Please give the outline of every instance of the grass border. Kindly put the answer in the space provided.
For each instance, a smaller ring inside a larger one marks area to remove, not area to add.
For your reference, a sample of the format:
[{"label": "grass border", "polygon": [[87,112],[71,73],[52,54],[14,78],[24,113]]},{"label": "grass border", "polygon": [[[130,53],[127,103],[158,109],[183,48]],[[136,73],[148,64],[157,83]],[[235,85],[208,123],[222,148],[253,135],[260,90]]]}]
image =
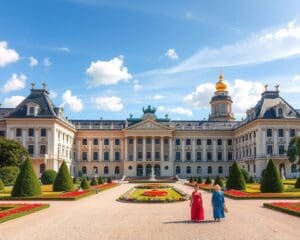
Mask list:
[{"label": "grass border", "polygon": [[298,217],[300,217],[300,212],[299,212],[289,209],[277,206],[274,206],[273,203],[263,203],[263,206],[266,208],[277,211],[292,215]]}]

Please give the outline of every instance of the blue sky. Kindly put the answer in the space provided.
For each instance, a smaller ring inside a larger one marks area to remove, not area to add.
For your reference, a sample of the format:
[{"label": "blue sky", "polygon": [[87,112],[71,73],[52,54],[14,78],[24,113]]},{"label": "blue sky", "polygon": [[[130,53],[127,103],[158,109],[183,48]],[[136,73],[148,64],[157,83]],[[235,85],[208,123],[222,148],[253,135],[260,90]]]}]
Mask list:
[{"label": "blue sky", "polygon": [[55,104],[64,107],[69,118],[78,119],[125,119],[131,113],[135,116],[140,116],[142,107],[150,104],[158,108],[158,117],[168,113],[171,119],[206,119],[210,111],[209,104],[221,68],[234,102],[233,108],[237,119],[242,118],[245,111],[257,102],[266,83],[272,89],[276,83],[280,84],[281,95],[296,108],[300,108],[298,97],[300,92],[300,36],[299,1],[251,1],[241,0],[217,1],[179,0],[175,1],[117,0],[69,0],[29,1],[3,0],[1,4],[0,29],[0,103],[7,107],[15,105],[29,94],[30,83],[34,82],[38,88],[45,81]]}]

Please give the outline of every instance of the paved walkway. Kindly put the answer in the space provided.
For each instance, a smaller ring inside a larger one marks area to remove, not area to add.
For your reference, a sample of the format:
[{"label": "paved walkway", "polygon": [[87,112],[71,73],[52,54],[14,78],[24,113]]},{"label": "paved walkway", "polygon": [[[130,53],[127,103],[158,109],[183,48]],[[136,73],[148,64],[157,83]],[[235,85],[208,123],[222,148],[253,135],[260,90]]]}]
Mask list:
[{"label": "paved walkway", "polygon": [[[206,222],[200,223],[189,223],[189,202],[184,202],[168,204],[128,204],[114,201],[119,196],[134,185],[124,184],[117,187],[96,195],[72,202],[51,202],[50,208],[24,217],[0,224],[0,240],[69,240],[109,240],[124,240],[158,240],[162,239],[198,240],[225,240],[229,239],[236,240],[295,240],[300,238],[300,218],[291,216],[270,210],[261,207],[263,200],[250,200],[238,201],[226,199],[227,205],[230,211],[224,221],[220,223],[211,222],[212,218],[210,202],[210,193],[203,192]],[[178,188],[191,194],[191,187],[175,184]]]}]

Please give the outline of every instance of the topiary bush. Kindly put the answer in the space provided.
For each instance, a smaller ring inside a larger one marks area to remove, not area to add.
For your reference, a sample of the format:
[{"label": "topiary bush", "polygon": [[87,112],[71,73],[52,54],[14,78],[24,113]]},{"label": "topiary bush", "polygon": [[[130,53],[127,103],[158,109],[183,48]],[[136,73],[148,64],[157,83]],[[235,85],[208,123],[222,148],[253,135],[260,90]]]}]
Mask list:
[{"label": "topiary bush", "polygon": [[108,177],[106,182],[108,183],[112,183],[112,178],[110,177]]},{"label": "topiary bush", "polygon": [[262,179],[260,187],[261,192],[266,193],[271,193],[282,192],[283,190],[283,186],[280,178],[279,173],[273,161],[273,160],[270,159],[267,165],[267,167],[263,178]]},{"label": "topiary bush", "polygon": [[247,170],[242,168],[241,171],[245,180],[246,184],[249,180],[249,174]]},{"label": "topiary bush", "polygon": [[254,180],[253,176],[250,176],[248,182],[249,183],[251,184],[256,183],[255,178]]},{"label": "topiary bush", "polygon": [[223,181],[219,175],[215,178],[214,183],[214,185],[218,185],[217,184],[222,188],[224,185]]},{"label": "topiary bush", "polygon": [[88,180],[86,179],[88,178],[83,178],[81,182],[80,187],[84,190],[88,190],[90,188],[90,184]]},{"label": "topiary bush", "polygon": [[73,184],[77,184],[81,182],[81,179],[80,178],[75,176],[73,179]]},{"label": "topiary bush", "polygon": [[0,192],[4,190],[4,184],[1,178],[0,179]]},{"label": "topiary bush", "polygon": [[200,177],[202,176],[198,176],[197,178],[197,182],[198,184],[202,184],[203,182],[202,178]]},{"label": "topiary bush", "polygon": [[205,184],[212,184],[212,180],[211,180],[210,176],[208,176],[205,181]]},{"label": "topiary bush", "polygon": [[8,167],[4,167],[0,168],[0,177],[5,185],[14,185],[15,182],[20,171],[18,167],[12,166],[6,166]]},{"label": "topiary bush", "polygon": [[94,186],[98,184],[98,182],[96,178],[94,177],[93,177],[91,182],[91,186]]},{"label": "topiary bush", "polygon": [[31,160],[27,158],[21,167],[20,172],[17,178],[14,186],[12,190],[11,195],[13,197],[24,197],[37,196],[41,194],[41,190],[40,185],[33,168]]},{"label": "topiary bush", "polygon": [[59,171],[55,179],[53,186],[53,191],[73,191],[74,187],[67,165],[66,164],[64,160],[59,169]]},{"label": "topiary bush", "polygon": [[51,169],[47,170],[42,173],[41,179],[41,182],[44,184],[53,184],[57,175],[57,172],[55,170]]},{"label": "topiary bush", "polygon": [[231,170],[227,181],[226,184],[227,189],[244,190],[246,187],[246,183],[243,175],[238,164],[235,162],[234,162],[231,168]]},{"label": "topiary bush", "polygon": [[99,177],[98,180],[98,184],[104,184],[104,181],[102,177]]},{"label": "topiary bush", "polygon": [[300,176],[299,176],[295,184],[295,188],[300,188]]}]

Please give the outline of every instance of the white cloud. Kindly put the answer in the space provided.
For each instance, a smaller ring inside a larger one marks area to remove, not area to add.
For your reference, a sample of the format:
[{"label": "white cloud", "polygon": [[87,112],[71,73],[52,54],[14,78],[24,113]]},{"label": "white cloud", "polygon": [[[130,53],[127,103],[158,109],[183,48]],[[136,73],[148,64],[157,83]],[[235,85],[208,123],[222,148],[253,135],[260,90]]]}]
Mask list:
[{"label": "white cloud", "polygon": [[179,58],[179,57],[176,51],[174,50],[176,49],[168,49],[166,53],[165,52],[165,56],[172,60],[178,60]]},{"label": "white cloud", "polygon": [[53,50],[64,52],[70,52],[70,48],[66,47],[56,47],[52,49],[55,49]]},{"label": "white cloud", "polygon": [[108,61],[101,61],[99,60],[95,62],[91,62],[90,67],[86,70],[86,74],[91,78],[87,81],[87,84],[91,87],[95,87],[103,85],[113,85],[123,81],[124,82],[128,82],[128,80],[132,78],[132,76],[128,71],[128,70],[123,64],[123,58],[121,55],[120,57],[116,57]]},{"label": "white cloud", "polygon": [[57,96],[57,92],[53,90],[50,90],[49,94],[50,96],[50,98],[55,99]]},{"label": "white cloud", "polygon": [[121,99],[118,97],[112,96],[110,97],[99,97],[95,98],[93,102],[95,102],[96,106],[96,108],[101,110],[113,112],[117,112],[121,111],[124,107],[124,106]]},{"label": "white cloud", "polygon": [[12,96],[4,99],[3,107],[12,108],[13,108],[20,104],[25,98],[26,97],[20,96]]},{"label": "white cloud", "polygon": [[67,106],[70,110],[74,112],[78,112],[82,111],[83,107],[83,104],[81,99],[76,96],[72,96],[72,94],[71,90],[67,90],[63,93],[62,97],[63,103],[62,102],[61,106]]},{"label": "white cloud", "polygon": [[26,75],[22,74],[18,75],[14,73],[10,78],[5,84],[2,90],[2,91],[6,93],[8,92],[20,90],[24,88],[25,87],[26,79],[27,79]]},{"label": "white cloud", "polygon": [[158,111],[165,113],[172,113],[181,115],[185,115],[189,117],[190,117],[194,114],[193,113],[190,109],[181,107],[169,107],[159,106],[158,109]]},{"label": "white cloud", "polygon": [[139,82],[138,80],[134,80],[133,83],[133,88],[135,92],[136,92],[142,89],[142,87]]},{"label": "white cloud", "polygon": [[184,101],[192,105],[192,106],[200,109],[209,108],[209,102],[211,97],[212,97],[215,90],[215,88],[214,84],[210,83],[205,83],[198,85],[195,90],[195,91],[187,95],[184,99]]},{"label": "white cloud", "polygon": [[161,100],[165,98],[165,96],[160,94],[157,94],[153,96],[152,99],[155,100]]},{"label": "white cloud", "polygon": [[48,58],[44,58],[43,64],[45,64],[43,65],[47,67],[52,65],[52,64],[49,58],[47,57]]},{"label": "white cloud", "polygon": [[8,45],[6,41],[0,41],[0,67],[3,67],[11,63],[18,61],[20,57],[19,58],[19,54],[16,51],[16,50],[8,48]]},{"label": "white cloud", "polygon": [[29,65],[30,67],[34,67],[34,66],[38,65],[38,60],[32,56],[30,56],[29,59]]}]

